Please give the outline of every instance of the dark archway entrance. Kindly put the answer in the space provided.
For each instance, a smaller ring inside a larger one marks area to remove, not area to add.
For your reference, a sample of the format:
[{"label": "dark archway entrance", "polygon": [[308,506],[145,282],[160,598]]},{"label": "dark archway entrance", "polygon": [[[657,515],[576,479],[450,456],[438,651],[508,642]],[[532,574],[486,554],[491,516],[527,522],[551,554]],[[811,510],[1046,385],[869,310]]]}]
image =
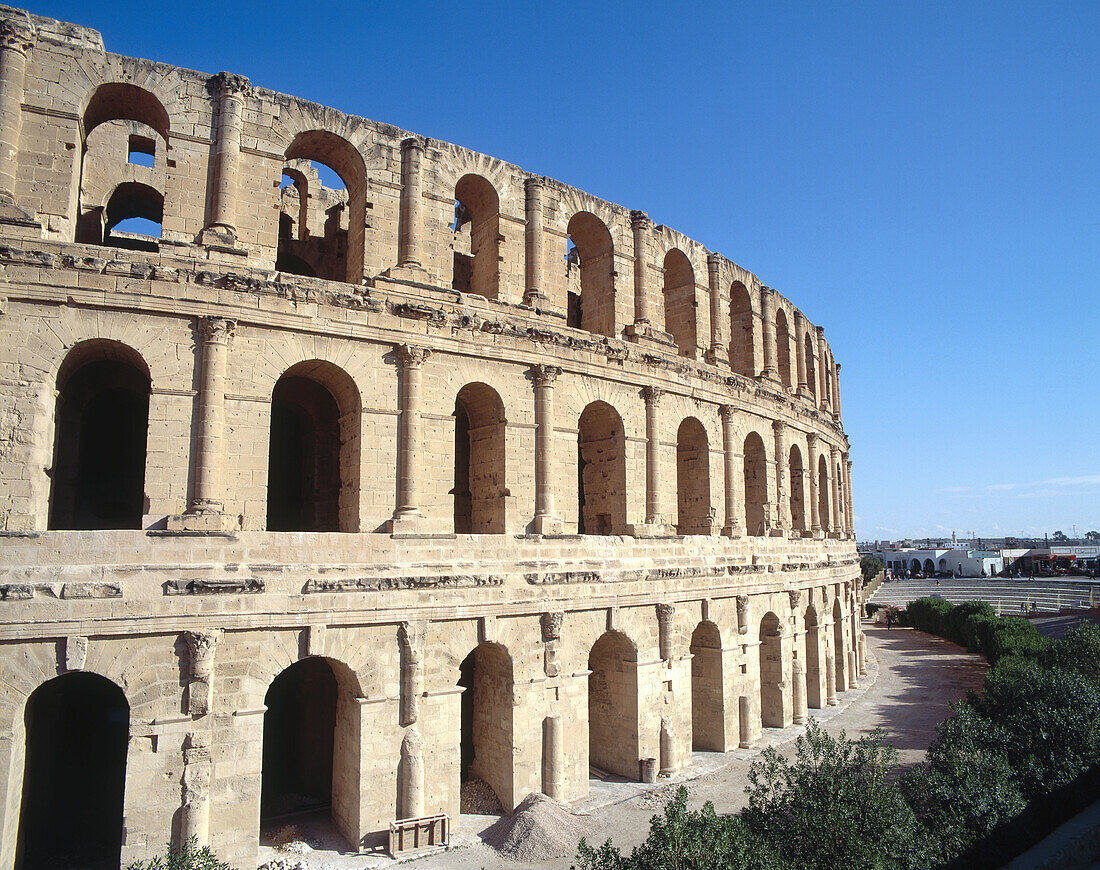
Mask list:
[{"label": "dark archway entrance", "polygon": [[582,412],[579,423],[579,490],[578,533],[589,535],[606,535],[621,534],[626,526],[626,495],[625,434],[622,419],[614,408],[601,401],[590,403]]},{"label": "dark archway entrance", "polygon": [[116,342],[94,341],[79,346],[68,355],[57,376],[58,392],[49,525],[50,529],[140,529],[145,506],[144,491],[150,386],[148,371],[138,353]]},{"label": "dark archway entrance", "polygon": [[726,752],[725,727],[725,717],[721,636],[716,624],[709,621],[701,621],[693,633],[690,645],[691,661],[692,717],[692,749]]},{"label": "dark archway entrance", "polygon": [[461,664],[458,684],[465,689],[461,697],[461,755],[460,778],[462,783],[480,779],[490,786],[507,813],[514,808],[513,797],[512,754],[513,744],[513,692],[512,661],[506,649],[499,644],[483,642],[467,655]]},{"label": "dark archway entrance", "polygon": [[503,403],[495,390],[481,382],[464,385],[457,395],[454,414],[455,422],[454,532],[478,534],[504,533],[506,529],[506,428]]},{"label": "dark archway entrance", "polygon": [[324,658],[307,658],[290,666],[274,679],[265,696],[261,801],[261,824],[267,824],[291,815],[331,809],[333,801],[333,766],[337,701],[337,680],[329,663]]},{"label": "dark archway entrance", "polygon": [[590,764],[597,769],[635,780],[639,779],[638,669],[636,652],[630,641],[622,633],[607,631],[592,646],[588,663],[589,748]]},{"label": "dark archway entrance", "polygon": [[761,620],[759,657],[760,661],[760,691],[761,723],[763,727],[784,727],[782,641],[780,635],[781,626],[778,617],[769,611]]},{"label": "dark archway entrance", "polygon": [[29,697],[25,712],[26,752],[16,865],[17,870],[48,870],[75,867],[90,870],[116,870],[120,863],[126,762],[129,727],[129,706],[120,688],[104,677],[84,672],[67,674],[44,683]]},{"label": "dark archway entrance", "polygon": [[750,432],[744,441],[744,493],[747,534],[751,536],[762,536],[768,533],[765,515],[765,504],[767,500],[767,481],[766,454],[763,442],[758,433]]},{"label": "dark archway entrance", "polygon": [[711,531],[711,516],[709,466],[710,459],[707,435],[702,423],[694,417],[688,417],[681,422],[677,434],[677,533],[683,535],[709,535]]}]

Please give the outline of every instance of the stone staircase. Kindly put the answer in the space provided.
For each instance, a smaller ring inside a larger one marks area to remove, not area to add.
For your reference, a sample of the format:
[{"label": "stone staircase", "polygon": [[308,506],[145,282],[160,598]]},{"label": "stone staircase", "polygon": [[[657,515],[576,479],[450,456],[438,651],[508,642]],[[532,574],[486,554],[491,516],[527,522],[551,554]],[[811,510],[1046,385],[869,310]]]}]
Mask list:
[{"label": "stone staircase", "polygon": [[990,604],[999,615],[1012,615],[1027,612],[1057,612],[1065,608],[1086,608],[1090,606],[1090,590],[1095,589],[1094,602],[1100,606],[1100,583],[1094,583],[1086,578],[1061,579],[1049,578],[1027,580],[960,578],[940,579],[938,585],[936,579],[891,581],[882,584],[866,599],[877,604],[904,607],[913,600],[927,596],[940,597],[954,604],[972,600],[984,601]]}]

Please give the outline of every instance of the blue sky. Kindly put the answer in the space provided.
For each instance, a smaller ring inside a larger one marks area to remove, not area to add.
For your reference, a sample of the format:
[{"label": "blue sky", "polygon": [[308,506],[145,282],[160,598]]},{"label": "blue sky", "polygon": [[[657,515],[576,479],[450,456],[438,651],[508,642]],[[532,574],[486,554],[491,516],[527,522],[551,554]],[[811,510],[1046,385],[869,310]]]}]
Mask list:
[{"label": "blue sky", "polygon": [[985,536],[1100,527],[1100,2],[672,3],[612,2],[597,4],[473,3],[189,3],[190,20],[178,20],[179,3],[57,0],[31,10],[100,29],[109,50],[210,72],[224,69],[250,76],[254,83],[480,150],[650,214],[754,271],[822,325],[842,367],[840,395],[852,451],[857,530],[861,539],[974,531]]}]

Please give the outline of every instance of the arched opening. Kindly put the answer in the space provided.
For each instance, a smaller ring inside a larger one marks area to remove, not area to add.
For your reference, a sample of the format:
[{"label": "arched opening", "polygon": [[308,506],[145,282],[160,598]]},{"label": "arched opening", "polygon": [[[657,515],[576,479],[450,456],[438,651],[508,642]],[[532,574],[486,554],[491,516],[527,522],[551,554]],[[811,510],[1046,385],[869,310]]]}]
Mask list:
[{"label": "arched opening", "polygon": [[797,445],[792,445],[789,453],[788,466],[790,481],[790,512],[793,529],[803,531],[807,530],[805,503],[805,485],[803,464],[800,450]]},{"label": "arched opening", "polygon": [[759,649],[760,671],[760,697],[761,723],[763,727],[784,728],[784,712],[783,687],[784,683],[781,630],[779,619],[774,613],[768,612],[763,617],[760,624],[760,645]]},{"label": "arched opening", "polygon": [[835,469],[835,474],[834,481],[836,484],[833,492],[835,504],[834,512],[835,522],[835,526],[838,531],[843,531],[846,526],[847,520],[847,507],[843,493],[843,473],[839,462]]},{"label": "arched opening", "polygon": [[169,117],[162,103],[150,92],[132,84],[114,82],[100,85],[93,94],[84,113],[84,132],[86,137],[99,125],[108,121],[121,119],[141,122],[154,130],[167,141],[169,133]]},{"label": "arched opening", "polygon": [[619,632],[607,631],[592,646],[588,662],[589,761],[596,769],[634,780],[639,778],[638,670],[636,650],[631,642]]},{"label": "arched opening", "polygon": [[823,394],[825,403],[831,408],[832,406],[832,368],[827,351],[825,351],[824,358],[822,362],[823,380]]},{"label": "arched opening", "polygon": [[681,356],[695,357],[697,349],[697,324],[694,273],[688,257],[680,249],[673,248],[667,254],[664,261],[664,283],[663,290],[666,331],[671,334]]},{"label": "arched opening", "polygon": [[455,421],[455,466],[453,495],[454,503],[454,529],[456,533],[501,534],[506,531],[506,429],[503,403],[495,390],[481,382],[464,385],[457,395],[454,413]]},{"label": "arched opening", "polygon": [[819,458],[818,467],[818,496],[819,517],[822,530],[826,532],[830,531],[832,527],[830,509],[830,483],[826,458],[822,454]]},{"label": "arched opening", "polygon": [[130,708],[121,689],[108,679],[92,673],[74,672],[51,679],[37,688],[28,699],[24,713],[25,755],[15,868],[22,870],[59,867],[118,868],[120,860]]},{"label": "arched opening", "polygon": [[812,604],[807,607],[804,618],[806,629],[805,639],[806,651],[806,695],[808,707],[820,709],[823,705],[821,688],[822,678],[820,661],[821,655],[821,641],[819,623],[816,609]]},{"label": "arched opening", "polygon": [[933,577],[935,573],[936,569],[935,565],[932,559],[926,559],[923,566],[926,577]]},{"label": "arched opening", "polygon": [[691,665],[692,717],[692,749],[723,752],[727,749],[725,735],[725,717],[722,657],[722,641],[717,625],[709,621],[701,621],[693,633],[690,641]]},{"label": "arched opening", "polygon": [[149,185],[137,182],[125,182],[118,185],[112,193],[105,208],[86,211],[79,220],[77,241],[131,250],[154,252],[158,251],[163,219],[163,194]]},{"label": "arched opening", "polygon": [[360,404],[358,391],[350,377],[340,369],[326,362],[313,360],[296,364],[286,371],[276,384],[272,394],[269,464],[267,525],[268,531],[358,531],[359,489]]},{"label": "arched opening", "polygon": [[744,284],[736,280],[730,287],[730,344],[729,353],[731,366],[735,372],[754,378],[757,374],[754,354],[753,313],[750,296]]},{"label": "arched opening", "polygon": [[298,134],[286,151],[280,195],[280,212],[288,214],[297,223],[298,233],[279,240],[276,269],[291,272],[298,260],[308,263],[316,276],[324,279],[359,284],[363,276],[365,212],[368,186],[365,165],[359,152],[350,142],[331,132],[313,129]]},{"label": "arched opening", "polygon": [[567,251],[566,263],[570,298],[568,307],[569,313],[568,325],[606,336],[615,336],[615,306],[613,248],[611,235],[606,225],[590,212],[579,212],[570,219],[567,230],[568,241],[572,248]]},{"label": "arched opening", "polygon": [[834,601],[833,613],[834,631],[835,679],[835,684],[837,692],[846,691],[848,686],[846,677],[847,667],[847,657],[845,645],[843,609],[839,598]]},{"label": "arched opening", "polygon": [[338,698],[338,683],[332,667],[325,658],[310,657],[291,665],[273,680],[265,696],[261,798],[261,825],[268,825],[296,815],[332,810]]},{"label": "arched opening", "polygon": [[137,352],[117,341],[95,340],[79,344],[68,354],[58,372],[54,454],[51,484],[49,529],[140,529],[145,507],[144,483],[146,462],[150,383],[148,368]]},{"label": "arched opening", "polygon": [[505,812],[511,812],[514,806],[513,779],[513,671],[512,660],[507,650],[499,644],[482,642],[461,663],[458,683],[464,690],[461,697],[460,780],[463,785],[480,780],[492,789]]},{"label": "arched opening", "polygon": [[790,342],[790,334],[786,314],[782,308],[778,308],[776,312],[775,323],[776,356],[780,380],[783,385],[788,388],[792,386]]},{"label": "arched opening", "polygon": [[914,572],[919,572],[921,569],[921,564],[920,560],[916,559],[911,559],[910,569]]},{"label": "arched opening", "polygon": [[617,411],[605,402],[597,401],[588,405],[581,414],[578,427],[579,454],[578,459],[579,493],[578,520],[578,533],[588,535],[607,535],[622,534],[626,525],[626,491],[625,436],[623,422]]},{"label": "arched opening", "polygon": [[744,441],[744,491],[747,532],[749,536],[762,536],[768,533],[765,514],[765,506],[767,499],[767,483],[766,454],[763,442],[757,433],[751,431]]},{"label": "arched opening", "polygon": [[712,521],[709,472],[709,451],[707,435],[702,423],[694,417],[688,417],[681,422],[677,434],[677,533],[683,535],[710,535]]},{"label": "arched opening", "polygon": [[453,226],[453,264],[452,287],[456,291],[476,294],[494,299],[498,298],[500,262],[499,251],[500,234],[499,227],[499,197],[493,185],[481,175],[467,174],[458,181],[455,188],[455,218]]},{"label": "arched opening", "polygon": [[804,353],[806,361],[807,377],[807,384],[815,405],[818,393],[817,382],[817,367],[813,341],[810,333],[808,331],[804,336]]},{"label": "arched opening", "polygon": [[947,562],[945,558],[940,558],[938,564],[938,569],[941,571],[945,571],[947,568]]}]

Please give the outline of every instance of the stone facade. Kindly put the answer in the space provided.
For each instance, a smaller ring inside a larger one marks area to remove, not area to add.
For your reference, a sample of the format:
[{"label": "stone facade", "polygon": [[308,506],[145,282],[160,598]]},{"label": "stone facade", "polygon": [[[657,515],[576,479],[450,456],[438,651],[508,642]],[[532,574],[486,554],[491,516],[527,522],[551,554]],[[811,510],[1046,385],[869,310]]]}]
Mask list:
[{"label": "stone facade", "polygon": [[[62,745],[105,768],[77,796],[106,814],[94,827],[125,864],[192,834],[238,867],[254,866],[261,819],[322,805],[352,846],[369,848],[394,819],[444,812],[458,819],[460,783],[484,779],[508,811],[533,790],[571,801],[587,795],[590,765],[634,779],[646,757],[673,771],[696,749],[730,751],[837,699],[862,671],[847,437],[841,427],[838,369],[821,328],[749,271],[648,217],[494,158],[257,87],[239,75],[200,73],[106,53],[98,32],[0,6],[0,805],[0,865],[11,866],[71,835],[57,820],[77,815],[62,772],[43,759]],[[160,224],[159,237],[118,227],[135,216]],[[323,186],[316,162],[338,173],[344,189]]]}]

